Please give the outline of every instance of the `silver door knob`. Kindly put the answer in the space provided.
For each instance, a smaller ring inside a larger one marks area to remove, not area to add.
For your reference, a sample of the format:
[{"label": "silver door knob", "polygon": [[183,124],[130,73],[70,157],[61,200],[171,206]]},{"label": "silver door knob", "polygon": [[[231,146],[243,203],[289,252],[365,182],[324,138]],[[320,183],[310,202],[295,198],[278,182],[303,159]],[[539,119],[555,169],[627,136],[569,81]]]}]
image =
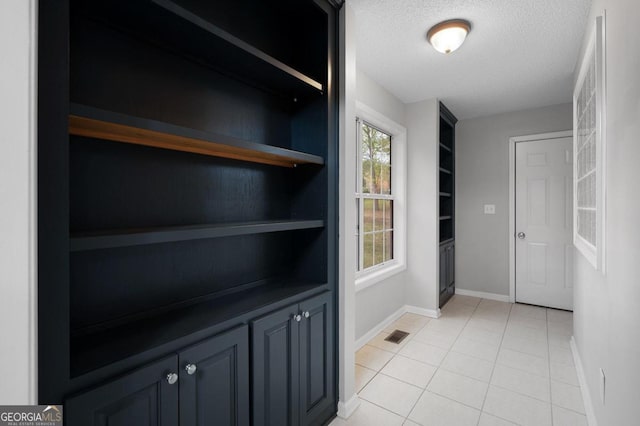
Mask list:
[{"label": "silver door knob", "polygon": [[304,311],[302,315],[305,317],[303,318],[309,318],[310,316],[310,312],[308,311]]},{"label": "silver door knob", "polygon": [[166,381],[171,385],[175,384],[178,380],[178,375],[175,373],[168,373],[166,377]]},{"label": "silver door knob", "polygon": [[186,371],[188,375],[194,375],[197,370],[197,366],[194,364],[193,364],[190,363],[185,366],[185,371]]},{"label": "silver door knob", "polygon": [[302,318],[303,317],[299,314],[295,314],[294,316],[293,314],[293,318],[296,322],[300,322]]},{"label": "silver door knob", "polygon": [[524,232],[519,232],[517,235],[518,238],[521,239],[525,239],[526,235]]}]

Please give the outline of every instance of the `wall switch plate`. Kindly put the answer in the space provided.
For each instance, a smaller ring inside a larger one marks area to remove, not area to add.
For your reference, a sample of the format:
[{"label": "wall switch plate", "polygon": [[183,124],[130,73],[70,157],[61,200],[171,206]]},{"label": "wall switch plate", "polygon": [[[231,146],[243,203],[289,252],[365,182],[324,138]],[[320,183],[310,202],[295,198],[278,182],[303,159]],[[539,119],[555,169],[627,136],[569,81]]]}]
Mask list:
[{"label": "wall switch plate", "polygon": [[600,375],[600,395],[603,406],[605,403],[605,392],[606,378],[604,370],[601,368],[599,369]]},{"label": "wall switch plate", "polygon": [[494,204],[485,204],[484,207],[484,214],[494,214],[496,213],[496,209]]}]

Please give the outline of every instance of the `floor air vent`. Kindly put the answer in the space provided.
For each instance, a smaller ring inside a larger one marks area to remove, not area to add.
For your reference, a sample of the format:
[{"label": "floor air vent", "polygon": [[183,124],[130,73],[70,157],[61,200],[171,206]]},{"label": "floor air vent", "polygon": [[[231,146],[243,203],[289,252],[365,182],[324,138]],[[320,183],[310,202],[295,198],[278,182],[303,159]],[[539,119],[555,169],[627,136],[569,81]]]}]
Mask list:
[{"label": "floor air vent", "polygon": [[388,336],[383,340],[393,343],[398,344],[404,340],[409,334],[409,333],[399,330],[396,329]]}]

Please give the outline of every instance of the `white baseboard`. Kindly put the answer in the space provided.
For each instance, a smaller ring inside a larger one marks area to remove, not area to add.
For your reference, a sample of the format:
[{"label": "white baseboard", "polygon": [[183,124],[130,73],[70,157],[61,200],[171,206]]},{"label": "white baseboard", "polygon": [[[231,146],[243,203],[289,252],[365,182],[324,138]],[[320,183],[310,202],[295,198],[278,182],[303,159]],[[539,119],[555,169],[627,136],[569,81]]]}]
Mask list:
[{"label": "white baseboard", "polygon": [[440,309],[433,310],[409,305],[404,305],[386,318],[354,342],[356,351],[363,347],[368,342],[399,318],[406,313],[412,313],[436,319],[440,317],[441,313]]},{"label": "white baseboard", "polygon": [[343,419],[348,419],[355,411],[360,405],[360,400],[357,394],[354,394],[347,402],[339,401],[338,406],[337,416]]},{"label": "white baseboard", "polygon": [[390,315],[358,339],[356,340],[355,345],[355,349],[356,351],[364,346],[365,344],[395,321],[405,313],[407,312],[406,307],[407,306],[403,306]]},{"label": "white baseboard", "polygon": [[433,310],[424,308],[422,308],[410,305],[405,305],[404,308],[405,308],[405,312],[421,315],[431,318],[437,319],[441,316],[441,312],[440,309]]},{"label": "white baseboard", "polygon": [[597,422],[586,378],[581,359],[573,335],[571,338],[570,345],[579,382],[588,425],[591,426],[597,426]]},{"label": "white baseboard", "polygon": [[509,295],[504,295],[492,293],[462,289],[455,287],[455,294],[456,294],[481,298],[498,301],[505,302],[509,302],[510,300]]}]

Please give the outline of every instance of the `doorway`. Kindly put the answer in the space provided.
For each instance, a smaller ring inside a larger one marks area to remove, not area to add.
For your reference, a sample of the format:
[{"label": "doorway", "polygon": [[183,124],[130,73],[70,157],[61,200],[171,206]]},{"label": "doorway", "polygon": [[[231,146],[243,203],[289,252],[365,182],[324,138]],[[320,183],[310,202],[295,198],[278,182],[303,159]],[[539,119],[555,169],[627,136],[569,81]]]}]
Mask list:
[{"label": "doorway", "polygon": [[510,139],[510,194],[511,204],[510,209],[511,301],[567,310],[573,310],[573,246],[572,242],[573,166],[572,136],[570,131],[548,134],[518,137]]}]

